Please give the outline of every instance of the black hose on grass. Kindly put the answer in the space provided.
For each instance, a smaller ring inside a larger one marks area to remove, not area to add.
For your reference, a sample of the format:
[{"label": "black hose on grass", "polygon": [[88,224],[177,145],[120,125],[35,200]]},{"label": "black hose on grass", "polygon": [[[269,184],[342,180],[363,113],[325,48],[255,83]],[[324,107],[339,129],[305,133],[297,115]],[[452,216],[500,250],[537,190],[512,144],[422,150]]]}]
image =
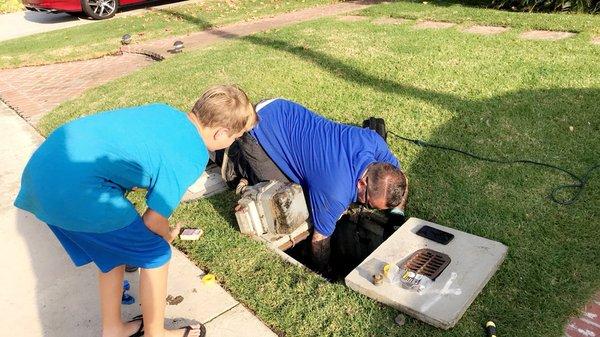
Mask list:
[{"label": "black hose on grass", "polygon": [[[485,157],[459,149],[448,146],[430,143],[417,139],[412,139],[401,136],[389,130],[388,133],[400,139],[422,147],[427,147],[459,153],[478,160],[501,164],[513,164],[517,163],[528,164],[554,169],[562,172],[570,176],[576,183],[559,185],[552,190],[549,196],[552,202],[562,205],[570,205],[575,203],[579,198],[589,182],[590,176],[594,170],[600,168],[600,164],[592,165],[581,177],[572,172],[554,165],[526,159],[518,159],[514,160],[498,159]],[[562,199],[558,197],[558,193],[567,189],[575,189],[574,193],[570,198]]]}]

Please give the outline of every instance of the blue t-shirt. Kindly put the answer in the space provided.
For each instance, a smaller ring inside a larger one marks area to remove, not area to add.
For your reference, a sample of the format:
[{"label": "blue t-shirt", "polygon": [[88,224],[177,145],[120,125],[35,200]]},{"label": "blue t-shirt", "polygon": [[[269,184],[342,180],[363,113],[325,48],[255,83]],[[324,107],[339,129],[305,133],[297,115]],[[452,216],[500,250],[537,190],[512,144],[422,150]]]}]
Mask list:
[{"label": "blue t-shirt", "polygon": [[357,200],[357,183],[369,165],[375,162],[386,162],[400,168],[398,161],[390,151],[383,138],[372,130],[336,123],[318,115],[297,103],[282,99],[275,99],[258,104],[257,109],[260,121],[251,132],[269,156],[285,175],[294,182],[300,184],[307,195],[314,227],[320,233],[329,237],[333,232],[337,221],[352,202]]},{"label": "blue t-shirt", "polygon": [[132,204],[124,197],[124,193],[134,187],[145,188],[149,191],[146,196],[148,207],[168,218],[178,205],[184,192],[202,173],[208,161],[208,152],[197,129],[183,112],[164,104],[154,104],[115,110],[78,119],[62,126],[53,132],[33,154],[23,173],[20,192],[15,202],[15,206],[33,213],[42,221],[67,230],[96,233],[104,233],[122,228],[133,222],[139,215]]}]

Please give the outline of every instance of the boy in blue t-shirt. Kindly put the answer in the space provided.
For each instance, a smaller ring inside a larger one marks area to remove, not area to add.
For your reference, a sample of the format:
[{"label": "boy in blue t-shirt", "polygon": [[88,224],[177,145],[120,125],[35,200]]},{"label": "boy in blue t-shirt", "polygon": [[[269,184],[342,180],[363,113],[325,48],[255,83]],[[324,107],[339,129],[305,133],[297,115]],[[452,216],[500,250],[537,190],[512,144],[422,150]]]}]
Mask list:
[{"label": "boy in blue t-shirt", "polygon": [[[170,243],[177,237],[181,226],[171,227],[168,219],[178,205],[184,192],[203,172],[208,161],[208,152],[228,147],[234,140],[253,127],[257,120],[255,110],[244,92],[235,85],[210,87],[196,103],[190,113],[185,113],[164,104],[155,104],[109,111],[78,119],[64,125],[53,132],[33,154],[23,173],[20,192],[15,201],[15,206],[32,213],[50,227],[76,266],[94,262],[99,270],[103,336],[196,336],[203,334],[203,327],[198,325],[176,330],[164,330],[164,318],[168,265],[171,255]],[[140,295],[143,316],[126,323],[122,322],[120,309],[125,264],[141,268]],[[147,209],[141,217],[124,194],[134,187],[147,188]]]}]

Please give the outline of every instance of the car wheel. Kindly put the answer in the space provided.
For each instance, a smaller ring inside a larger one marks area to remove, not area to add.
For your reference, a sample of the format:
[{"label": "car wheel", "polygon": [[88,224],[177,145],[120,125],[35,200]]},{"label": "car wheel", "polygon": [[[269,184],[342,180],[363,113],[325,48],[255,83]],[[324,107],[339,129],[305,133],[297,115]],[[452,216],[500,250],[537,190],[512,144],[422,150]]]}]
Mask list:
[{"label": "car wheel", "polygon": [[81,0],[82,8],[84,13],[93,19],[99,20],[106,19],[113,17],[118,9],[119,5],[118,0]]}]

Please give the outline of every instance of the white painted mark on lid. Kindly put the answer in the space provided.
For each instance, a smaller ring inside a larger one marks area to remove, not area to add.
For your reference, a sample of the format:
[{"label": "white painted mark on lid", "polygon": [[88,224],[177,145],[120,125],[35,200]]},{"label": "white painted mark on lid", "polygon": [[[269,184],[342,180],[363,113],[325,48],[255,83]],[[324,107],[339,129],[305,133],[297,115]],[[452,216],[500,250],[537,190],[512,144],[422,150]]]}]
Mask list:
[{"label": "white painted mark on lid", "polygon": [[430,294],[436,294],[434,293],[440,294],[430,301],[425,303],[421,308],[421,312],[424,312],[428,310],[444,296],[447,295],[455,295],[457,296],[462,294],[462,290],[460,288],[456,288],[450,289],[451,286],[458,276],[456,272],[451,272],[451,276],[444,286],[441,290],[433,290],[426,292]]}]

